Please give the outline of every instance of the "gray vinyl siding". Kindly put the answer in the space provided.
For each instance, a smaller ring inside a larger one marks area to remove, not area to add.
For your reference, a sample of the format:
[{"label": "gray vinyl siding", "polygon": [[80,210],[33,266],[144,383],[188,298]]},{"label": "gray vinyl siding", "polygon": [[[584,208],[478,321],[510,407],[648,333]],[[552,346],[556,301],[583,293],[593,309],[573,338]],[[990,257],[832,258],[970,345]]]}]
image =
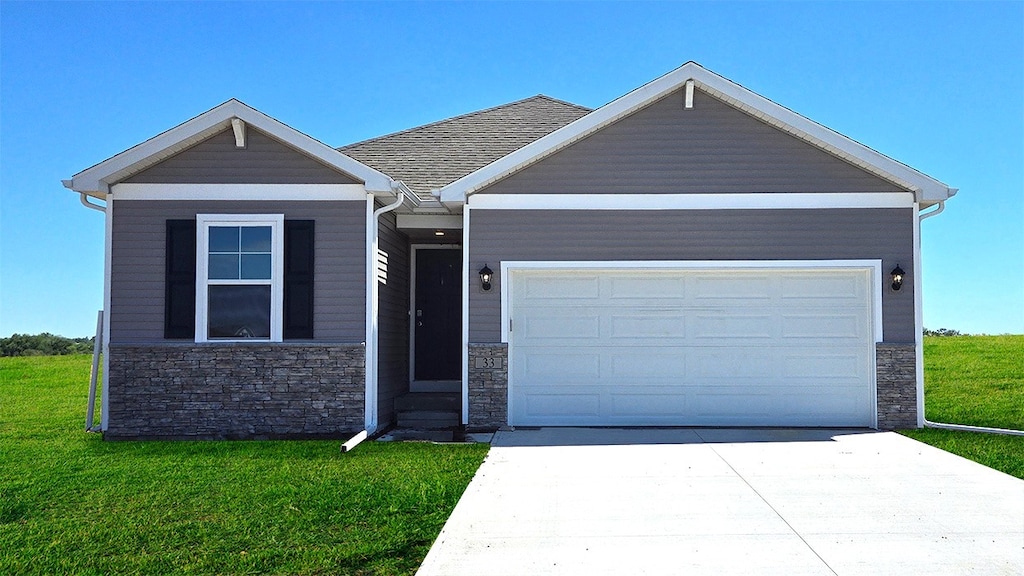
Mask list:
[{"label": "gray vinyl siding", "polygon": [[283,213],[286,219],[315,220],[314,339],[318,341],[353,343],[365,341],[365,238],[366,202],[342,202],[314,201],[309,202],[237,201],[122,201],[113,201],[111,277],[110,333],[112,342],[125,344],[163,341],[166,219],[193,219],[198,213],[263,214]]},{"label": "gray vinyl siding", "polygon": [[379,248],[388,253],[388,268],[387,283],[378,285],[379,310],[378,369],[378,420],[383,425],[394,421],[394,398],[409,391],[409,304],[410,278],[409,241],[405,234],[397,230],[395,211],[381,215],[378,233]]},{"label": "gray vinyl siding", "polygon": [[125,180],[129,183],[220,183],[224,184],[241,183],[264,184],[343,184],[362,183],[349,175],[339,172],[249,126],[246,131],[246,148],[236,149],[233,131],[229,129],[219,133]]},{"label": "gray vinyl siding", "polygon": [[600,194],[613,193],[675,194],[801,192],[896,192],[904,190],[726,104],[696,89],[693,109],[684,110],[681,90],[673,93],[546,158],[484,189],[480,193],[542,194],[547,193]]},{"label": "gray vinyl siding", "polygon": [[[705,260],[811,260],[882,259],[883,275],[898,264],[908,273],[902,292],[883,291],[883,335],[886,342],[916,342],[914,308],[913,210],[907,209],[776,210],[627,211],[473,210],[470,216],[470,270],[479,270],[486,262],[496,273],[502,261]],[[500,278],[495,274],[495,289],[484,293],[475,274],[470,275],[470,342],[483,343],[500,341]]]}]

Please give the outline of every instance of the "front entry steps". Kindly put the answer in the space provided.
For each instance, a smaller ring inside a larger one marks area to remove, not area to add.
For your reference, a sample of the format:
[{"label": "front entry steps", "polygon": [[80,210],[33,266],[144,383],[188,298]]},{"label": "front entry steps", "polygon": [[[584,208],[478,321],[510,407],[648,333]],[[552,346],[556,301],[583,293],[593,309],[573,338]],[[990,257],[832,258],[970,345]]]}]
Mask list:
[{"label": "front entry steps", "polygon": [[461,394],[457,392],[412,392],[395,398],[394,403],[397,421],[396,426],[400,429],[433,430],[453,431],[460,427],[461,407]]}]

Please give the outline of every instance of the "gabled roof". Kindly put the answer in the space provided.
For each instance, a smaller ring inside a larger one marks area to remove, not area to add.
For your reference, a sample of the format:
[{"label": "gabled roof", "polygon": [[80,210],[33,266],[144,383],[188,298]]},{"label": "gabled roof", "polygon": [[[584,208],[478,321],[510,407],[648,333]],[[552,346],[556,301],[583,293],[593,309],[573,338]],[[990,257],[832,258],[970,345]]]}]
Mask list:
[{"label": "gabled roof", "polygon": [[887,156],[802,116],[692,62],[688,62],[679,68],[595,110],[589,114],[479,169],[445,185],[440,190],[441,202],[461,204],[471,194],[569,146],[620,119],[684,87],[691,79],[695,87],[777,128],[828,152],[877,176],[915,193],[917,202],[932,203],[947,199],[956,193],[955,189]]},{"label": "gabled roof", "polygon": [[431,191],[457,180],[588,114],[590,109],[542,95],[532,97],[341,147],[339,151],[361,162],[402,181],[423,200],[434,200]]},{"label": "gabled roof", "polygon": [[235,99],[231,99],[208,111],[85,170],[73,176],[71,180],[64,181],[65,186],[75,191],[102,198],[109,192],[109,186],[149,167],[226,129],[230,129],[232,119],[237,118],[282,142],[333,168],[364,182],[368,192],[391,193],[400,185],[388,176],[347,156],[309,136],[298,131],[258,111]]}]

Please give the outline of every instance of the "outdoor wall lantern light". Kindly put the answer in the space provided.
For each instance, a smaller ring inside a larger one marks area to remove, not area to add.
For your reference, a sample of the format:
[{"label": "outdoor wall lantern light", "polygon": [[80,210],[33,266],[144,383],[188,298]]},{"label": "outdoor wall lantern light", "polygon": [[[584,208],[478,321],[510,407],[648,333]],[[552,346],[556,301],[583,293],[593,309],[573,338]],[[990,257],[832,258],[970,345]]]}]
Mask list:
[{"label": "outdoor wall lantern light", "polygon": [[485,263],[484,267],[479,270],[479,274],[481,283],[481,288],[485,291],[489,291],[491,288],[491,281],[493,276],[493,272]]},{"label": "outdoor wall lantern light", "polygon": [[900,291],[903,283],[903,277],[905,273],[903,269],[898,265],[891,271],[891,287],[893,291]]}]

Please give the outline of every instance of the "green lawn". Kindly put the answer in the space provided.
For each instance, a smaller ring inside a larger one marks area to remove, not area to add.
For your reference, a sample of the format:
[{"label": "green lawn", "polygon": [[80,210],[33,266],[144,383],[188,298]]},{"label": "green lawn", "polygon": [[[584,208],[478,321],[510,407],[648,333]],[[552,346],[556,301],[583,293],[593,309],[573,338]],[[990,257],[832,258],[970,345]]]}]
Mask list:
[{"label": "green lawn", "polygon": [[[339,455],[339,442],[102,442],[100,436],[83,432],[89,356],[0,358],[0,574],[413,574],[486,453],[487,446],[384,443],[363,443],[353,453]],[[1024,429],[1024,336],[927,338],[925,342],[926,397],[929,420]],[[906,435],[1024,478],[1024,438],[937,430],[911,430]]]},{"label": "green lawn", "polygon": [[341,455],[338,441],[248,442],[103,442],[99,435],[83,432],[90,357],[86,356],[0,358],[0,574],[410,574],[415,571],[486,453],[487,445],[435,445],[416,443],[364,443],[350,453]]},{"label": "green lawn", "polygon": [[[1008,336],[981,336],[929,337],[924,340],[926,418],[936,422],[1017,429],[1024,429],[1024,335]],[[1024,478],[1024,436],[1009,436],[931,429],[904,431],[905,435],[976,461],[1020,478]]]}]

